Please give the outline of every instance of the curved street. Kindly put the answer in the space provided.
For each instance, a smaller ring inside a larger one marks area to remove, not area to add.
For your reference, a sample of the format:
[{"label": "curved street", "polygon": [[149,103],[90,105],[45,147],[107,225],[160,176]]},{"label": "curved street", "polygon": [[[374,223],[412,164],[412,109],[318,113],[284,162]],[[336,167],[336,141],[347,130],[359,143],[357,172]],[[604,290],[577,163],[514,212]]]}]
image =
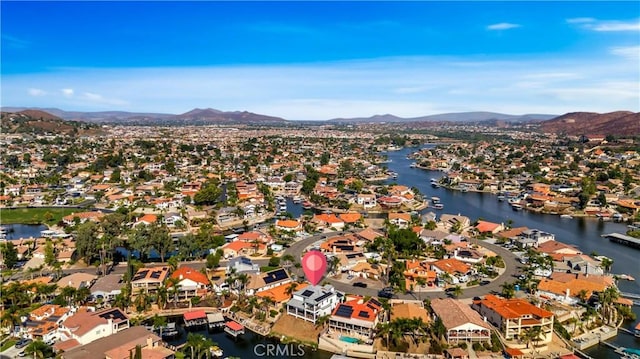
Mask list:
[{"label": "curved street", "polygon": [[[465,288],[459,298],[472,298],[476,296],[481,296],[493,292],[501,293],[501,286],[505,283],[513,280],[519,274],[520,264],[513,253],[506,249],[497,245],[481,241],[477,241],[479,245],[492,251],[503,258],[505,265],[505,271],[499,276],[486,285]],[[292,255],[296,259],[301,260],[303,252],[314,243],[334,235],[338,235],[345,232],[333,232],[308,237],[296,242],[284,250],[283,255],[288,254]],[[348,283],[345,283],[328,277],[324,279],[338,290],[347,293],[353,293],[366,296],[378,296],[378,289],[355,287]],[[432,292],[399,293],[395,294],[393,298],[408,299],[444,298],[448,295],[443,291],[430,291]]]}]

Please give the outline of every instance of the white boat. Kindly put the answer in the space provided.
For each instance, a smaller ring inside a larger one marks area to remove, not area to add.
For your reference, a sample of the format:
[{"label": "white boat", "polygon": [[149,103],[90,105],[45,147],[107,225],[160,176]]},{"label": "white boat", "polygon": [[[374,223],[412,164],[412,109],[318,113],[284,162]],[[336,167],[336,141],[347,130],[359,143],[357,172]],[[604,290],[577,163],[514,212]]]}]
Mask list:
[{"label": "white boat", "polygon": [[302,198],[299,196],[295,196],[293,199],[293,203],[296,203],[297,204],[302,202]]},{"label": "white boat", "polygon": [[441,203],[437,203],[436,205],[435,203],[433,207],[436,209],[443,209],[444,207],[445,206]]},{"label": "white boat", "polygon": [[431,196],[431,201],[435,206],[435,204],[439,204],[440,202],[440,198],[435,196],[433,196],[432,198]]},{"label": "white boat", "polygon": [[211,354],[216,357],[221,358],[223,355],[223,351],[220,347],[216,346],[211,346],[210,349]]},{"label": "white boat", "polygon": [[524,208],[523,207],[521,204],[517,203],[512,203],[511,205],[513,210],[516,211],[520,211]]},{"label": "white boat", "polygon": [[410,168],[414,168],[418,165],[414,162],[410,164]]},{"label": "white boat", "polygon": [[505,200],[506,197],[504,195],[500,195],[497,197],[498,201],[502,201],[501,202]]},{"label": "white boat", "polygon": [[571,215],[567,214],[564,214],[560,215],[560,218],[565,219],[573,219],[573,217]]}]

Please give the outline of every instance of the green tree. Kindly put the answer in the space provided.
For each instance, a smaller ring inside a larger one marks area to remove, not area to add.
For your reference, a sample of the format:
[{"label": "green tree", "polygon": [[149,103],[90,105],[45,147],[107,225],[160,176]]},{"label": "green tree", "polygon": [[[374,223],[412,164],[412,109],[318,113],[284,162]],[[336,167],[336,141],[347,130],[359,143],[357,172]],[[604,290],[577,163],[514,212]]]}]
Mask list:
[{"label": "green tree", "polygon": [[11,241],[7,241],[0,244],[0,252],[1,252],[5,267],[10,269],[14,267],[18,260],[18,255],[17,250]]},{"label": "green tree", "polygon": [[53,266],[56,262],[57,260],[53,244],[51,240],[47,240],[45,245],[44,252],[45,257],[44,260],[45,264],[49,266]]},{"label": "green tree", "polygon": [[53,350],[50,346],[46,345],[42,340],[35,340],[28,345],[23,352],[28,355],[34,358],[43,359],[54,355]]},{"label": "green tree", "polygon": [[217,181],[210,181],[205,184],[203,188],[195,194],[193,200],[196,205],[214,205],[222,193],[222,191]]},{"label": "green tree", "polygon": [[91,221],[88,221],[79,225],[77,229],[75,238],[76,242],[76,250],[79,257],[84,260],[87,264],[91,263],[92,259],[98,257],[100,248],[97,236],[98,234],[98,228],[97,224]]}]

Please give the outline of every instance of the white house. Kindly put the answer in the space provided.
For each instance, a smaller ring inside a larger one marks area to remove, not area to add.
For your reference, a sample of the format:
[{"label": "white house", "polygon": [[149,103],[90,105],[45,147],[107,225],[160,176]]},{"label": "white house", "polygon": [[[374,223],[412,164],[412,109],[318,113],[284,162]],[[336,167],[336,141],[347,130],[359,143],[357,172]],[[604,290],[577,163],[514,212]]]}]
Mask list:
[{"label": "white house", "polygon": [[336,305],[342,301],[343,294],[335,290],[335,287],[329,285],[321,286],[308,286],[293,293],[292,298],[286,303],[287,314],[311,322],[315,324],[318,317],[331,314]]},{"label": "white house", "polygon": [[111,308],[95,312],[87,311],[86,308],[79,311],[62,322],[58,330],[59,337],[64,341],[70,341],[71,347],[76,346],[72,344],[77,343],[77,346],[87,344],[101,338],[109,336],[126,329],[130,327],[129,319],[125,313],[118,308]]}]

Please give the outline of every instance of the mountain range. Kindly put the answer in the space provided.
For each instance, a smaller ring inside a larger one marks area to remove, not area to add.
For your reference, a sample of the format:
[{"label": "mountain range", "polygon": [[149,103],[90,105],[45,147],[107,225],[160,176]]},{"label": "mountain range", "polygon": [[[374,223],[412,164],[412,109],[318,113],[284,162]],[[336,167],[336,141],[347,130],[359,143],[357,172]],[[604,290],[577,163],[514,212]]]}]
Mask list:
[{"label": "mountain range", "polygon": [[[573,135],[589,134],[636,135],[640,134],[640,114],[627,111],[619,111],[603,114],[588,112],[574,112],[563,115],[537,114],[513,115],[500,113],[499,112],[470,112],[447,113],[408,118],[404,118],[389,114],[355,118],[337,118],[326,121],[313,122],[320,124],[369,124],[392,123],[473,123],[499,127],[507,123],[538,123],[543,131]],[[297,123],[278,117],[243,111],[222,111],[210,108],[201,109],[197,108],[182,114],[148,113],[117,111],[89,112],[66,111],[55,108],[38,108],[4,107],[0,109],[4,113],[20,113],[34,119],[46,119],[47,115],[56,117],[52,120],[78,121],[92,123],[108,123],[132,125],[200,125],[215,124],[238,125],[279,125]]]}]

